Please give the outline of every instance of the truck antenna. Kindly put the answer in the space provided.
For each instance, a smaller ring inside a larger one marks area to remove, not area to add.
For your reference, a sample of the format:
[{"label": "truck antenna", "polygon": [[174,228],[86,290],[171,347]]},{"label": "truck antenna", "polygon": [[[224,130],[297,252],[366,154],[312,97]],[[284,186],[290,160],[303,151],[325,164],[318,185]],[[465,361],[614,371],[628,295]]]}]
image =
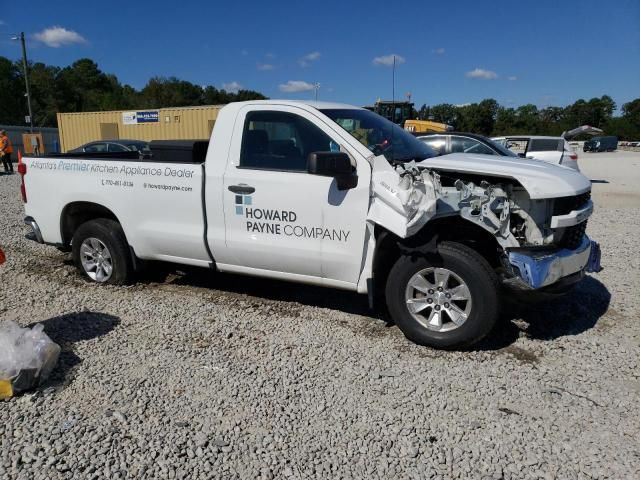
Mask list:
[{"label": "truck antenna", "polygon": [[392,78],[392,122],[395,123],[395,78],[396,62],[396,58],[394,53],[393,57]]}]

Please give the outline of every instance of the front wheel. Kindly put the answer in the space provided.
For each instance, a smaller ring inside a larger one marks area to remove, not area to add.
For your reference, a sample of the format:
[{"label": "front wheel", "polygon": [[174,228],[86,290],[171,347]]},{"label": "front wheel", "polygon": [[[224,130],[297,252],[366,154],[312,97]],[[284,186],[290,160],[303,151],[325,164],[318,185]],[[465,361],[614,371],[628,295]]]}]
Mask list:
[{"label": "front wheel", "polygon": [[119,223],[109,219],[102,218],[86,222],[78,228],[72,239],[72,256],[76,267],[90,279],[98,283],[122,285],[127,283],[130,279],[132,270],[132,264],[127,241],[123,231]]},{"label": "front wheel", "polygon": [[495,325],[499,311],[499,297],[498,280],[493,270],[486,260],[472,249],[454,242],[444,242],[438,245],[436,254],[423,256],[407,255],[400,257],[391,270],[386,284],[386,300],[392,318],[408,339],[421,345],[449,349],[465,347],[477,342],[489,333]]}]

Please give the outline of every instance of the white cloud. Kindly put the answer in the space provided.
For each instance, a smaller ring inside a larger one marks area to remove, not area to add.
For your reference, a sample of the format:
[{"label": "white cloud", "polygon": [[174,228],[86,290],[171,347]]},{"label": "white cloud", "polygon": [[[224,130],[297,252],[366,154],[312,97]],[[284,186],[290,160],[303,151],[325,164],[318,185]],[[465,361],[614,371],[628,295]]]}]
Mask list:
[{"label": "white cloud", "polygon": [[490,70],[483,69],[477,68],[471,71],[466,72],[465,76],[469,78],[475,79],[492,80],[498,78],[497,73]]},{"label": "white cloud", "polygon": [[222,86],[225,91],[232,93],[236,93],[243,88],[242,85],[235,81],[228,83],[224,83]]},{"label": "white cloud", "polygon": [[0,20],[0,26],[2,26],[6,25],[6,22],[4,20]]},{"label": "white cloud", "polygon": [[315,89],[315,85],[304,81],[294,80],[289,80],[287,83],[279,85],[279,90],[283,92],[290,93],[311,91]]},{"label": "white cloud", "polygon": [[258,63],[257,65],[257,69],[261,71],[268,71],[276,69],[274,68],[276,67],[272,64],[264,63]]},{"label": "white cloud", "polygon": [[460,104],[455,104],[454,106],[458,108],[466,107],[472,104],[470,103],[464,103]]},{"label": "white cloud", "polygon": [[373,64],[379,66],[392,66],[394,62],[394,56],[395,58],[395,63],[398,65],[406,62],[405,58],[399,55],[395,54],[390,54],[388,55],[381,56],[373,58]]},{"label": "white cloud", "polygon": [[315,51],[308,54],[303,57],[305,60],[312,61],[316,60],[321,56],[320,52],[316,51]]},{"label": "white cloud", "polygon": [[507,80],[512,81],[513,81],[517,80],[517,76],[509,76],[508,75]]},{"label": "white cloud", "polygon": [[314,51],[302,57],[299,61],[300,66],[305,67],[309,66],[310,64],[320,58],[321,54],[320,52],[316,51]]},{"label": "white cloud", "polygon": [[76,32],[59,26],[55,26],[47,28],[40,32],[35,34],[34,38],[50,47],[57,48],[65,45],[80,44],[88,43],[86,39]]},{"label": "white cloud", "polygon": [[437,48],[432,50],[432,53],[439,55],[441,55],[445,53],[445,48]]}]

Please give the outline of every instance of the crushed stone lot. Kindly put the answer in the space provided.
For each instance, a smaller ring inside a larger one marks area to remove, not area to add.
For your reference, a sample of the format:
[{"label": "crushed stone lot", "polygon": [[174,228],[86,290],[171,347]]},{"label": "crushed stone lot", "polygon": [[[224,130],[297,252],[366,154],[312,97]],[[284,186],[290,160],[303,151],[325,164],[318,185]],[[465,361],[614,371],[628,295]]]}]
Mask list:
[{"label": "crushed stone lot", "polygon": [[341,291],[230,275],[211,275],[205,271],[154,270],[130,287],[93,286],[79,275],[64,252],[26,240],[18,175],[0,177],[0,244],[9,259],[0,269],[0,321],[13,320],[24,326],[42,322],[48,335],[63,348],[59,363],[46,385],[0,404],[0,479],[114,478],[330,478],[439,478],[534,479],[640,478],[640,336],[640,153],[580,154],[580,167],[593,181],[594,212],[587,233],[602,244],[604,271],[586,278],[573,292],[558,302],[507,310],[497,332],[471,352],[443,352],[410,344],[398,329],[367,309],[367,297]]}]

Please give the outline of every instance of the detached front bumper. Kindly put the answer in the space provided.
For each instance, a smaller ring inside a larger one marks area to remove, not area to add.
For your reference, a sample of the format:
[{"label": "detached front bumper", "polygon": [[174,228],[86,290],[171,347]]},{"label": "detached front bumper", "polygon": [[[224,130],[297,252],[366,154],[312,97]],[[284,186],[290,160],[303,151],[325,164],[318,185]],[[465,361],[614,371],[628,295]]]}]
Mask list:
[{"label": "detached front bumper", "polygon": [[508,259],[514,278],[508,283],[517,283],[520,288],[529,289],[540,289],[554,284],[570,276],[580,280],[584,272],[599,272],[602,268],[600,264],[601,254],[600,248],[597,242],[591,240],[585,234],[579,247],[575,249],[562,249],[554,252],[518,251],[509,252]]}]

